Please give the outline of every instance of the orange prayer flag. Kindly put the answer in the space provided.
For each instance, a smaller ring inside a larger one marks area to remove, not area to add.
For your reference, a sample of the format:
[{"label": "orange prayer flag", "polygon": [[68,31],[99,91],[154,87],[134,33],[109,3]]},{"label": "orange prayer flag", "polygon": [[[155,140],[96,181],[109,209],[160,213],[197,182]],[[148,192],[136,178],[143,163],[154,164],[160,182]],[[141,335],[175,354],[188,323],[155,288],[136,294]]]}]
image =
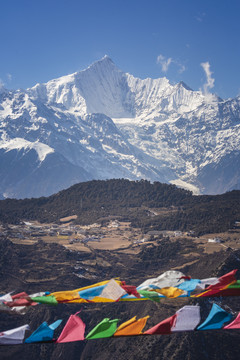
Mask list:
[{"label": "orange prayer flag", "polygon": [[136,316],[131,319],[120,325],[114,335],[115,336],[122,336],[137,335],[142,334],[142,331],[146,324],[147,320],[150,317],[148,316],[147,316],[138,320],[136,320]]}]

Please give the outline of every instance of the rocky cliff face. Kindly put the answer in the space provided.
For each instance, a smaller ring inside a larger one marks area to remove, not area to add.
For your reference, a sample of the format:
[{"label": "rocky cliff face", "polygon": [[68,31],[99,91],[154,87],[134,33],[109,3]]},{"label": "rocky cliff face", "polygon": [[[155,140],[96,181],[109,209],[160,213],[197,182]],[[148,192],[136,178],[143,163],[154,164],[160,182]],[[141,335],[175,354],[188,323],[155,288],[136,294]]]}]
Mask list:
[{"label": "rocky cliff face", "polygon": [[[1,173],[0,192],[2,197],[27,197],[49,195],[75,183],[92,179],[122,178],[137,179],[145,178],[152,181],[171,182],[199,193],[210,193],[214,194],[240,188],[239,158],[240,138],[240,98],[225,100],[220,99],[213,95],[191,90],[183,83],[172,85],[166,78],[141,80],[119,70],[110,58],[106,56],[83,71],[52,80],[45,84],[37,84],[32,89],[13,91],[1,90],[0,99],[0,139]],[[54,172],[56,180],[54,184]]]}]

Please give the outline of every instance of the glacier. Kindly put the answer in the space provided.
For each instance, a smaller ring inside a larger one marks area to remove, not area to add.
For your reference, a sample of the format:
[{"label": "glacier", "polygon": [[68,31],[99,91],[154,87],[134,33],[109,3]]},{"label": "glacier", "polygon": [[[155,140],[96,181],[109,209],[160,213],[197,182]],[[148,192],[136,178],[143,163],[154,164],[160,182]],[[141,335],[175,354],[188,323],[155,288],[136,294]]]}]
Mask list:
[{"label": "glacier", "polygon": [[16,198],[48,196],[81,181],[96,179],[123,178],[134,180],[145,179],[175,184],[190,190],[196,194],[216,194],[240,188],[240,97],[224,100],[214,95],[192,90],[185,83],[171,84],[167,78],[151,79],[140,79],[120,70],[107,55],[84,70],[52,80],[44,84],[36,84],[33,88],[12,91],[2,88],[0,94],[0,198],[12,197]]}]

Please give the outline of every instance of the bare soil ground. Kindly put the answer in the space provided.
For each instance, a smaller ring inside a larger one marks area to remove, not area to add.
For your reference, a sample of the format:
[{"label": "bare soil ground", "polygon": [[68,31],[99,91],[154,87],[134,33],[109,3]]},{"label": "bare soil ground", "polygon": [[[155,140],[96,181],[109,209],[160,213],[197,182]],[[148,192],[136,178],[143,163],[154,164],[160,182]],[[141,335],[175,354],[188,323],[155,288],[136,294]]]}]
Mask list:
[{"label": "bare soil ground", "polygon": [[77,215],[74,215],[66,217],[60,219],[60,222],[68,222],[72,220],[77,219]]}]

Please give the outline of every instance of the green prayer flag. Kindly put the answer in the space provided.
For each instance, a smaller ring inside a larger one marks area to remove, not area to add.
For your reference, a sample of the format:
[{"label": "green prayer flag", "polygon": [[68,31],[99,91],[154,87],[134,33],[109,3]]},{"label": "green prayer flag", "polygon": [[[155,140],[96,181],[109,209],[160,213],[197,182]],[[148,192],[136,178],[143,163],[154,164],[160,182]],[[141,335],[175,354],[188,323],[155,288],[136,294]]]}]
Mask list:
[{"label": "green prayer flag", "polygon": [[117,323],[119,320],[120,319],[116,319],[110,320],[109,318],[105,318],[97,325],[90,331],[86,337],[86,339],[90,339],[105,338],[113,336],[117,329]]},{"label": "green prayer flag", "polygon": [[236,282],[232,284],[227,287],[229,289],[233,289],[238,288],[236,289],[240,288],[240,280],[237,280]]},{"label": "green prayer flag", "polygon": [[138,293],[144,296],[144,297],[156,302],[160,302],[160,298],[158,294],[156,292],[152,291],[142,290],[138,290]]},{"label": "green prayer flag", "polygon": [[38,303],[45,304],[53,305],[57,305],[58,303],[55,297],[56,296],[51,295],[49,296],[44,296],[32,297],[31,300]]}]

